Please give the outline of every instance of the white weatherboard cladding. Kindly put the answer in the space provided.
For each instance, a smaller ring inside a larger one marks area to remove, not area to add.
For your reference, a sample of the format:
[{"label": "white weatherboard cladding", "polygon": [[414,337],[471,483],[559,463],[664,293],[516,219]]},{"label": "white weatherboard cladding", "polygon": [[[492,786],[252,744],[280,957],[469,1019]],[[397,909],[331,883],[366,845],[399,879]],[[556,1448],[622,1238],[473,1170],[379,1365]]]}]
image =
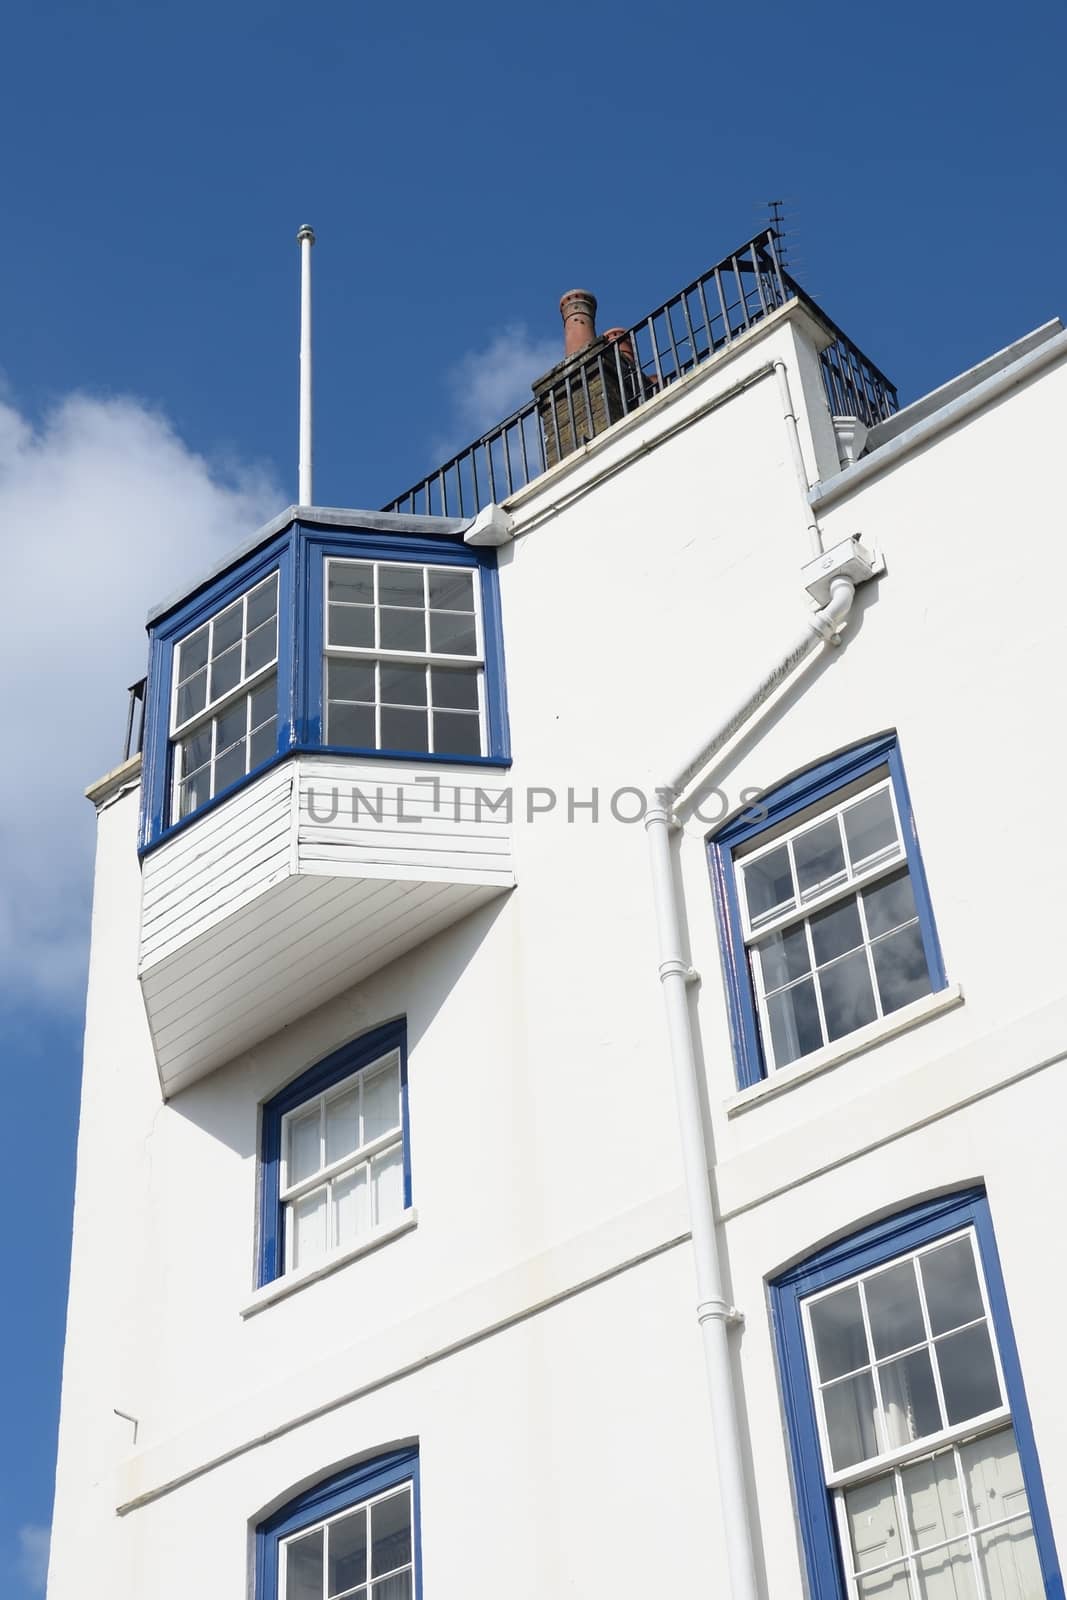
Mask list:
[{"label": "white weatherboard cladding", "polygon": [[[249,1529],[301,1487],[364,1454],[420,1440],[424,1593],[475,1599],[712,1594],[723,1589],[723,1555],[643,829],[610,820],[611,793],[669,775],[792,637],[805,604],[799,573],[810,554],[773,381],[763,381],[650,451],[651,423],[632,430],[630,457],[614,440],[518,498],[516,544],[501,549],[501,588],[514,751],[512,846],[518,885],[361,979],[350,967],[304,1013],[163,1103],[135,968],[140,929],[135,795],[101,811],[50,1600],[250,1594]],[[934,1195],[985,1182],[1059,1551],[1067,1551],[1067,1411],[1062,1402],[1064,1292],[1057,1243],[1067,1200],[1067,1004],[1061,923],[1067,840],[1055,813],[1065,773],[1060,708],[1067,543],[1043,538],[1040,582],[1013,562],[1021,535],[1062,522],[1065,371],[1057,368],[874,478],[824,517],[829,544],[859,531],[886,554],[887,576],[860,590],[844,648],[812,660],[724,756],[712,777],[732,809],[746,787],[769,786],[849,743],[897,728],[948,978],[963,1001],[738,1111],[704,836],[724,802],[708,791],[677,841],[707,1100],[730,1296],[746,1318],[734,1341],[766,1597],[799,1600],[805,1590],[765,1280],[841,1233]],[[407,1020],[414,1227],[252,1315],[260,1105],[292,1078],[359,1033],[403,1014]],[[718,371],[714,361],[658,413],[673,416],[774,356],[793,361],[793,330],[780,321]],[[300,870],[306,908],[372,879]],[[384,882],[399,881],[401,851],[383,818]],[[534,785],[559,798],[527,822],[524,795]],[[192,988],[171,1021],[195,1024],[201,1003]],[[254,998],[261,1025],[284,970]],[[601,816],[566,812],[598,787]],[[302,861],[334,846],[302,836]],[[238,930],[255,900],[223,914]],[[372,788],[388,764],[358,764]],[[606,460],[620,469],[580,494]],[[238,997],[252,977],[234,967]]]},{"label": "white weatherboard cladding", "polygon": [[511,887],[510,823],[501,799],[501,774],[434,767],[432,784],[405,767],[293,757],[152,851],[144,862],[140,977],[164,1089],[171,1094]]}]

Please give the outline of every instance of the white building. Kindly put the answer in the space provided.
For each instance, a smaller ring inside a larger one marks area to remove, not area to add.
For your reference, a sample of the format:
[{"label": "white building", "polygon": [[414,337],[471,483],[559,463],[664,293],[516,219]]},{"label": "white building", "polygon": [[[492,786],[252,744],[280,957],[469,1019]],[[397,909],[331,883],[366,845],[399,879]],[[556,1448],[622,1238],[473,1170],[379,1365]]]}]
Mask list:
[{"label": "white building", "polygon": [[624,335],[596,338],[583,297],[565,301],[569,352],[524,413],[383,513],[292,507],[152,616],[144,750],[94,786],[99,838],[50,1599],[543,1600],[552,1596],[1063,1600],[1056,1549],[1067,1550],[1067,1418],[1061,1392],[1067,1009],[1058,913],[1067,883],[1061,728],[1067,336],[1055,321],[900,413],[885,381],[778,268],[765,235]]}]

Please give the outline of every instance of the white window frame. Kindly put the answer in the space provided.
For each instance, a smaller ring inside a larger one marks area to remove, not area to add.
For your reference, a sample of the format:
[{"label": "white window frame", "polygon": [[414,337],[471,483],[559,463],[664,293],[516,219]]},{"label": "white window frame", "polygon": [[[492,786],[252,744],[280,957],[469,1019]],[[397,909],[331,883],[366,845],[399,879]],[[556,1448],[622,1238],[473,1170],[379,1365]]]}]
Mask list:
[{"label": "white window frame", "polygon": [[[374,749],[389,749],[381,741],[382,704],[378,663],[423,665],[426,672],[426,706],[396,708],[425,711],[427,722],[427,754],[433,754],[434,712],[453,713],[477,719],[480,756],[486,756],[488,743],[485,646],[480,573],[479,568],[438,563],[331,556],[325,558],[323,610],[323,690],[322,694],[324,743],[331,743],[328,660],[333,659],[361,660],[375,666]],[[429,574],[440,573],[454,576],[458,572],[470,574],[473,593],[476,655],[435,652],[429,646]],[[379,645],[381,608],[379,574],[382,569],[422,571],[426,649],[421,651],[385,649]],[[330,643],[330,569],[335,566],[359,566],[373,569],[373,605],[366,607],[373,613],[376,643],[371,646],[347,646]],[[477,711],[463,711],[458,708],[434,706],[431,699],[431,667],[464,668],[476,672]],[[441,753],[447,761],[450,752]]]},{"label": "white window frame", "polygon": [[[415,1596],[416,1549],[414,1487],[413,1480],[408,1479],[365,1498],[358,1500],[331,1515],[298,1530],[279,1542],[278,1580],[279,1600],[288,1600],[288,1551],[291,1546],[361,1510],[367,1511],[369,1528],[372,1507],[407,1490],[410,1540],[410,1559],[400,1566],[373,1578],[370,1574],[372,1543],[368,1536],[366,1582],[352,1590],[342,1591],[336,1600],[344,1600],[353,1593],[372,1594],[375,1585],[411,1572],[411,1595]],[[324,1560],[323,1575],[323,1595],[325,1600],[328,1580],[328,1560]],[[328,1547],[328,1534],[324,1546],[324,1555]]]},{"label": "white window frame", "polygon": [[[342,1080],[285,1113],[281,1121],[280,1179],[279,1200],[283,1221],[285,1265],[282,1271],[287,1274],[297,1269],[294,1259],[295,1239],[294,1207],[301,1199],[319,1189],[325,1189],[327,1241],[323,1255],[317,1260],[325,1260],[358,1244],[380,1226],[387,1226],[404,1214],[403,1198],[397,1215],[384,1219],[374,1218],[370,1168],[375,1158],[397,1149],[404,1161],[404,1094],[401,1052],[394,1049],[360,1067]],[[395,1126],[331,1163],[325,1162],[327,1115],[329,1104],[359,1088],[361,1121],[365,1082],[391,1065],[397,1073],[397,1120]],[[364,1165],[368,1170],[368,1195],[371,1202],[372,1220],[365,1233],[350,1241],[340,1242],[336,1239],[333,1194],[334,1183]],[[320,1167],[306,1178],[289,1183],[290,1132],[294,1123],[307,1119],[318,1102]]]},{"label": "white window frame", "polygon": [[[210,774],[210,800],[216,795],[216,762],[222,751],[217,750],[217,722],[219,717],[242,699],[246,699],[245,740],[245,776],[251,769],[251,709],[253,694],[273,675],[277,676],[281,593],[280,573],[276,569],[218,609],[209,619],[188,630],[173,646],[169,746],[171,760],[170,821],[184,820],[180,812],[180,794],[183,781],[193,774],[181,775],[179,751],[182,742],[203,727],[211,727],[211,752],[206,766]],[[242,606],[241,656],[242,674],[237,684],[214,700],[210,700],[210,674],[215,622],[238,603]],[[204,627],[208,627],[207,694],[204,707],[182,722],[178,721],[179,675],[182,647]],[[249,598],[269,583],[275,586],[275,639],[273,657],[249,675],[244,672],[249,631],[247,624]],[[280,700],[276,694],[274,713],[277,727]],[[200,807],[194,807],[186,816],[194,815]]]}]

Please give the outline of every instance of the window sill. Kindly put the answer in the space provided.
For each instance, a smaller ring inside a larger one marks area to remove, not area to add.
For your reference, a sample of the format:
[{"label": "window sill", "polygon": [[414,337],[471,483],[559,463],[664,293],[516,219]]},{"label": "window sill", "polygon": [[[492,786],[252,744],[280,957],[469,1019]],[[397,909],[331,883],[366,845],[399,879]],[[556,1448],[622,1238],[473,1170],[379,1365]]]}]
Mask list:
[{"label": "window sill", "polygon": [[319,1281],[394,1239],[414,1229],[417,1224],[417,1211],[409,1207],[397,1221],[374,1230],[346,1249],[309,1268],[288,1273],[261,1287],[240,1310],[241,1318],[247,1320],[269,1306],[312,1283]]},{"label": "window sill", "polygon": [[961,1004],[964,999],[962,989],[957,983],[927,995],[887,1017],[882,1018],[774,1073],[772,1077],[744,1089],[725,1100],[726,1115],[732,1118],[799,1083],[816,1076],[822,1072]]}]

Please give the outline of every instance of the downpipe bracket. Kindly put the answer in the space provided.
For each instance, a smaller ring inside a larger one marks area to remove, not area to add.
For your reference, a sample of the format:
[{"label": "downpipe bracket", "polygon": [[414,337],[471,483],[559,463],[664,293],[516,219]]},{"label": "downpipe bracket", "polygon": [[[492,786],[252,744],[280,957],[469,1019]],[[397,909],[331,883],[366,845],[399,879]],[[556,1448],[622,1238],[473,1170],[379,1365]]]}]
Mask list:
[{"label": "downpipe bracket", "polygon": [[680,976],[686,984],[692,984],[700,981],[700,972],[691,965],[677,958],[670,958],[660,963],[658,971],[661,982],[665,982],[669,977]]},{"label": "downpipe bracket", "polygon": [[720,1321],[729,1326],[743,1326],[745,1322],[744,1313],[735,1306],[731,1305],[722,1298],[715,1298],[699,1303],[697,1307],[698,1322],[702,1325],[708,1322]]}]

